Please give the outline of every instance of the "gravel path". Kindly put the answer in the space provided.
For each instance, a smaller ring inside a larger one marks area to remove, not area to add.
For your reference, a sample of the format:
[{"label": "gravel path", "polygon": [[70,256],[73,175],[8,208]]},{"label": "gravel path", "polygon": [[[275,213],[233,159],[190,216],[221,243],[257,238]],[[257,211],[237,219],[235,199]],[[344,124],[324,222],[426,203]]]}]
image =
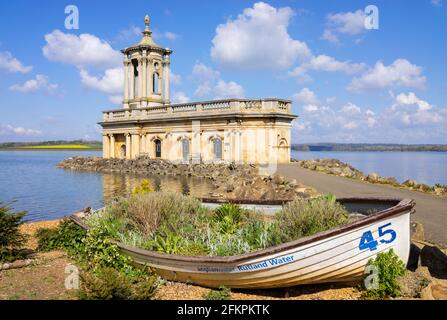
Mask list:
[{"label": "gravel path", "polygon": [[317,172],[302,168],[297,164],[292,163],[290,164],[281,164],[278,168],[278,173],[284,176],[288,179],[294,179],[308,186],[316,188],[320,193],[332,193],[339,197],[378,197],[401,198],[408,198],[416,200],[416,213],[412,216],[412,220],[420,222],[424,225],[426,239],[431,242],[447,247],[447,198],[444,198],[420,192],[396,188],[391,186],[373,184],[363,181],[340,177]]}]

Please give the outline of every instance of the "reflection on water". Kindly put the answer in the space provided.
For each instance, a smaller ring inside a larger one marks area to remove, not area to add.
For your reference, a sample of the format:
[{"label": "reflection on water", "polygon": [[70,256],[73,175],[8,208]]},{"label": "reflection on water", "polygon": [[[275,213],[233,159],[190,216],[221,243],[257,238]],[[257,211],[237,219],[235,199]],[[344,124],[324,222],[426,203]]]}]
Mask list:
[{"label": "reflection on water", "polygon": [[151,183],[152,187],[155,191],[165,191],[176,192],[197,197],[204,197],[209,195],[213,188],[211,181],[205,179],[192,177],[152,176],[122,175],[120,174],[102,174],[103,199],[106,202],[118,196],[124,196],[130,194],[134,188],[140,185],[144,179],[148,179]]},{"label": "reflection on water", "polygon": [[180,192],[198,197],[205,196],[212,190],[212,184],[210,180],[188,177],[150,176],[146,177],[115,174],[104,174],[93,172],[85,172],[66,170],[56,168],[57,163],[69,157],[78,156],[101,156],[101,152],[81,151],[0,151],[0,202],[8,203],[17,211],[27,211],[26,219],[30,221],[57,219],[86,207],[98,208],[103,206],[111,198],[128,194],[146,178],[150,180],[156,190]]}]

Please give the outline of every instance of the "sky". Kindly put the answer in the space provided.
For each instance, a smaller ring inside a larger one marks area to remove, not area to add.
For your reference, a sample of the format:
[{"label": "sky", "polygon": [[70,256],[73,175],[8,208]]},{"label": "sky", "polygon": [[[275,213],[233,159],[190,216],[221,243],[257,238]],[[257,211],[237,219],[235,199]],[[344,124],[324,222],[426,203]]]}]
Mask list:
[{"label": "sky", "polygon": [[[327,1],[316,0],[246,1],[168,1],[56,1],[52,0],[30,1],[15,0],[0,2],[0,142],[69,139],[100,140],[102,111],[121,108],[123,85],[122,55],[119,50],[140,41],[146,13],[151,17],[150,28],[156,43],[173,50],[171,57],[171,101],[175,103],[231,98],[261,98],[274,97],[293,100],[293,111],[298,117],[292,124],[292,143],[340,142],[347,143],[447,143],[447,0]],[[79,16],[77,29],[66,28],[66,19],[73,11],[65,12],[67,5],[76,5]]]}]

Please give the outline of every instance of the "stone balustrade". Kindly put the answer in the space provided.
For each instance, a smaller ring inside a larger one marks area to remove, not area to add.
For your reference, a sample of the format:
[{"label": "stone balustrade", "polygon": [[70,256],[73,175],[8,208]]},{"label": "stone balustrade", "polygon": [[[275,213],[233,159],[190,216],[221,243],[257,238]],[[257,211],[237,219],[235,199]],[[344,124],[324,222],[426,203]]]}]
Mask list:
[{"label": "stone balustrade", "polygon": [[168,105],[133,109],[108,110],[103,112],[103,122],[129,121],[136,120],[142,120],[154,118],[162,118],[174,114],[184,116],[205,115],[209,114],[212,115],[226,113],[276,113],[291,114],[291,101],[273,98],[271,99],[259,99],[255,100],[243,99],[235,99],[219,100],[178,104],[172,104]]}]

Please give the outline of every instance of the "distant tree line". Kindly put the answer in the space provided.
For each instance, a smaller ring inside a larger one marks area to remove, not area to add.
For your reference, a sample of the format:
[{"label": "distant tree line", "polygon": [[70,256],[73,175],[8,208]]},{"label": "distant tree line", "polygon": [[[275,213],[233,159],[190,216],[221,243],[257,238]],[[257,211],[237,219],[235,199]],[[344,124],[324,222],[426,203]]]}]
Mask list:
[{"label": "distant tree line", "polygon": [[437,144],[369,144],[365,144],[361,143],[355,144],[333,143],[316,143],[314,144],[293,144],[291,147],[292,150],[301,151],[447,151],[447,145]]},{"label": "distant tree line", "polygon": [[23,147],[36,146],[46,146],[69,145],[81,145],[88,146],[94,148],[102,148],[102,142],[98,141],[90,141],[79,139],[81,140],[59,140],[53,141],[31,142],[12,142],[0,143],[0,149],[6,149]]}]

